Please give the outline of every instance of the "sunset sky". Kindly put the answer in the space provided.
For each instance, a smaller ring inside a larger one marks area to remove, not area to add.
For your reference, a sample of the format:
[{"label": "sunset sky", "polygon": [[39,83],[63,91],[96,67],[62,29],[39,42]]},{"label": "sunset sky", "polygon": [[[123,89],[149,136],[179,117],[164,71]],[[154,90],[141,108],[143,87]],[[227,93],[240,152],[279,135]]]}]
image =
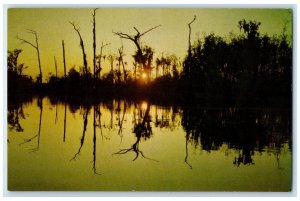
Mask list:
[{"label": "sunset sky", "polygon": [[[188,28],[187,23],[191,21],[196,14],[197,19],[192,25],[192,41],[198,37],[202,38],[204,33],[208,34],[213,33],[221,36],[228,37],[230,32],[238,34],[239,30],[237,26],[239,20],[243,19],[250,20],[255,20],[261,22],[260,33],[270,35],[281,34],[285,25],[288,34],[291,39],[292,31],[292,11],[289,9],[229,9],[187,8],[183,9],[179,8],[117,8],[100,8],[96,14],[96,26],[97,54],[99,54],[101,42],[112,44],[104,48],[104,54],[117,54],[122,42],[118,36],[113,35],[112,31],[120,31],[132,35],[136,34],[134,26],[142,32],[161,23],[162,26],[146,34],[141,40],[142,44],[149,45],[155,50],[154,59],[164,53],[173,53],[182,59],[185,57],[188,46]],[[92,49],[93,36],[92,33],[92,15],[93,9],[59,8],[30,8],[8,8],[7,29],[8,50],[12,50],[18,48],[23,50],[19,59],[19,63],[25,63],[29,68],[24,71],[24,74],[30,75],[35,78],[38,74],[38,69],[37,56],[34,48],[17,40],[16,35],[34,43],[34,38],[31,34],[27,33],[26,29],[33,29],[38,33],[43,75],[44,80],[50,72],[55,73],[54,62],[54,55],[58,63],[58,69],[59,75],[63,74],[62,48],[61,41],[65,41],[67,71],[74,65],[78,71],[79,66],[83,66],[82,57],[82,53],[80,48],[78,35],[68,21],[74,22],[80,29],[86,50],[88,61],[88,65],[92,70]],[[132,65],[132,56],[136,48],[131,41],[123,39],[124,51],[126,55],[125,59],[128,63],[130,69]],[[104,73],[111,69],[106,62],[104,68]]]}]

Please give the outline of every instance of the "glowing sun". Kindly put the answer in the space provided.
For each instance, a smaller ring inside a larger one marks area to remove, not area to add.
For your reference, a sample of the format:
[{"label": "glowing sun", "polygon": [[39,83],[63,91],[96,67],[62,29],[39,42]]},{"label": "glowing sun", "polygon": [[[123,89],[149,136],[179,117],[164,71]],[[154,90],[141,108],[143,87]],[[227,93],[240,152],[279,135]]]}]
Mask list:
[{"label": "glowing sun", "polygon": [[142,78],[145,79],[147,78],[147,74],[143,72],[142,74]]}]

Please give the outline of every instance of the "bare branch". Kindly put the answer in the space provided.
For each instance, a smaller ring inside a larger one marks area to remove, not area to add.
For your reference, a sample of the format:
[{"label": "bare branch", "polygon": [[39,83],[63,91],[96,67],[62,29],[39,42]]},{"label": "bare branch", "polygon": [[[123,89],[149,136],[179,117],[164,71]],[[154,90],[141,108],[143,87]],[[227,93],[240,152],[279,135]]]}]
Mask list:
[{"label": "bare branch", "polygon": [[156,161],[154,162],[158,162],[160,161],[150,158],[149,158],[145,156],[144,155],[142,151],[139,151],[143,157],[149,160]]},{"label": "bare branch", "polygon": [[189,34],[188,49],[188,55],[190,55],[191,51],[191,44],[190,40],[191,36],[191,25],[196,19],[196,15],[194,15],[194,19],[189,23],[188,24],[189,30]]},{"label": "bare branch", "polygon": [[84,43],[81,35],[79,29],[80,31],[80,28],[76,28],[76,26],[74,22],[69,21],[70,24],[72,25],[74,29],[77,33],[79,37],[80,41],[80,45],[82,50],[84,67],[84,74],[87,74],[88,70],[88,69],[87,65],[88,66],[86,58],[86,55],[84,47]]},{"label": "bare branch", "polygon": [[29,32],[27,33],[35,34],[33,35],[37,36],[37,32],[33,30],[29,29],[25,29]]},{"label": "bare branch", "polygon": [[103,48],[106,46],[110,45],[112,43],[107,43],[101,46]]},{"label": "bare branch", "polygon": [[34,48],[37,49],[37,46],[34,45],[28,41],[24,39],[20,38],[17,36],[16,38],[24,43],[26,43],[30,45]]},{"label": "bare branch", "polygon": [[187,156],[185,159],[185,163],[190,167],[191,170],[192,168],[192,167],[187,160]]},{"label": "bare branch", "polygon": [[132,27],[137,31],[138,35],[140,35],[140,33],[136,27]]},{"label": "bare branch", "polygon": [[100,8],[94,8],[93,11],[92,16],[95,17],[96,11]]},{"label": "bare branch", "polygon": [[154,27],[149,29],[149,30],[146,31],[141,34],[140,37],[153,30],[161,26],[162,25],[158,25]]},{"label": "bare branch", "polygon": [[129,39],[134,41],[134,38],[131,36],[127,34],[120,32],[116,32],[112,31],[114,34],[119,36],[120,37],[125,39]]},{"label": "bare branch", "polygon": [[189,23],[188,24],[189,27],[196,19],[196,15],[194,15],[194,19]]},{"label": "bare branch", "polygon": [[112,155],[119,154],[126,154],[128,152],[133,150],[133,148],[128,148],[130,149],[122,149]]},{"label": "bare branch", "polygon": [[76,28],[76,26],[74,22],[69,21],[69,22],[73,27],[75,31],[79,32],[80,28]]},{"label": "bare branch", "polygon": [[19,147],[20,146],[31,141],[35,138],[39,136],[37,135],[34,136],[28,139],[22,139],[25,141],[21,143],[19,143]]}]

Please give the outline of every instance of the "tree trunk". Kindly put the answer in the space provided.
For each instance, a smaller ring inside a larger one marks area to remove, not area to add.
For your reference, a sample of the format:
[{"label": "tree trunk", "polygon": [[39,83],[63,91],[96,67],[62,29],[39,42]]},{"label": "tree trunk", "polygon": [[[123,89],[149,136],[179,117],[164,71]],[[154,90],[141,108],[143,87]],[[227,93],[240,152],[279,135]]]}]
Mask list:
[{"label": "tree trunk", "polygon": [[37,34],[36,36],[36,45],[37,49],[36,47],[38,57],[38,61],[40,74],[40,81],[38,82],[42,83],[42,72],[40,58],[40,54],[39,50],[38,41]]},{"label": "tree trunk", "polygon": [[66,68],[65,55],[65,51],[64,40],[62,40],[63,56],[63,60],[64,68],[64,76],[66,79]]},{"label": "tree trunk", "polygon": [[57,79],[57,62],[55,57],[54,55],[55,67],[55,73]]},{"label": "tree trunk", "polygon": [[123,52],[120,48],[119,50],[119,53],[121,62],[123,69],[124,81],[126,84],[126,80],[127,76],[124,63],[123,58]]},{"label": "tree trunk", "polygon": [[93,58],[94,74],[94,78],[96,78],[96,30],[95,25],[96,27],[95,17],[96,13],[96,9],[94,9],[93,18]]},{"label": "tree trunk", "polygon": [[189,30],[189,34],[188,49],[188,56],[190,56],[191,52],[191,40],[190,42],[191,34],[191,25],[196,19],[196,15],[195,15],[193,20],[189,23],[188,24]]},{"label": "tree trunk", "polygon": [[76,31],[79,37],[80,41],[80,45],[82,50],[83,58],[84,71],[84,75],[87,75],[88,71],[86,55],[85,51],[84,44],[82,37],[79,31],[79,28],[76,28],[75,24],[72,22],[68,22],[72,25],[73,25],[74,30]]},{"label": "tree trunk", "polygon": [[28,29],[29,33],[34,34],[32,35],[36,35],[35,36],[36,41],[35,39],[36,44],[35,45],[28,41],[24,39],[20,38],[17,35],[17,39],[21,40],[21,41],[30,45],[34,48],[36,49],[38,58],[39,73],[38,83],[41,84],[42,82],[42,70],[40,58],[40,54],[39,50],[38,39],[37,32],[33,30]]}]

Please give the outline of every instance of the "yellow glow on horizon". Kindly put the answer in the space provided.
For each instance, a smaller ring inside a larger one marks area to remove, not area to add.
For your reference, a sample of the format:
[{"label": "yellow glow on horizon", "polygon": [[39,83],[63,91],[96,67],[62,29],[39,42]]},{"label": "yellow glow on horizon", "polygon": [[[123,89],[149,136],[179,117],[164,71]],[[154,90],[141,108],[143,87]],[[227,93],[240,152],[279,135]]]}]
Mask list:
[{"label": "yellow glow on horizon", "polygon": [[143,101],[141,105],[141,108],[144,110],[146,110],[148,106],[147,102],[145,101]]},{"label": "yellow glow on horizon", "polygon": [[142,74],[142,78],[145,79],[147,78],[147,74],[143,72]]}]

